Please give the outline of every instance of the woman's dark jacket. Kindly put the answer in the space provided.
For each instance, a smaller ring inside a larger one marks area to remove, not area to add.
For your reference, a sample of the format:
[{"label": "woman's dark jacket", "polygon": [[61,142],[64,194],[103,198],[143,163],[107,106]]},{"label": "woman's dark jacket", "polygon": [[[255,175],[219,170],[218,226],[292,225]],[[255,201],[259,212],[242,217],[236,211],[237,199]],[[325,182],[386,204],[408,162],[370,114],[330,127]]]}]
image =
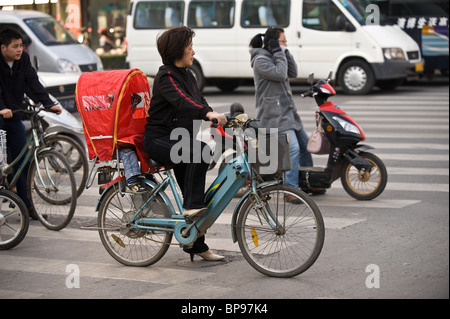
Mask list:
[{"label": "woman's dark jacket", "polygon": [[194,130],[193,120],[201,120],[205,119],[207,113],[213,111],[198,90],[196,81],[191,71],[187,68],[179,68],[173,65],[162,65],[154,79],[152,95],[145,132],[145,138],[156,138],[169,135],[174,128],[186,128],[194,137],[198,134]]},{"label": "woman's dark jacket", "polygon": [[[35,102],[40,102],[47,107],[55,104],[50,98],[46,90],[40,82],[37,74],[34,68],[32,67],[28,53],[24,52],[23,53],[20,60],[14,62],[12,69],[9,66],[5,61],[3,55],[0,53],[0,110],[7,108],[12,110],[21,109],[25,91],[31,96]],[[14,116],[11,120],[19,120],[22,116]]]}]

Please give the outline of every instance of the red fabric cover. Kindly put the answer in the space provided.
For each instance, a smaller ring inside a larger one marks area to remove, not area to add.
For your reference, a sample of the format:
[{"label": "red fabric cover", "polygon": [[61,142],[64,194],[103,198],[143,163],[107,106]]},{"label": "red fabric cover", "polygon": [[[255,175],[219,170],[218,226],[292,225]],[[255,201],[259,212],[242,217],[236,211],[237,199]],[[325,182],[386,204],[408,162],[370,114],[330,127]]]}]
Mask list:
[{"label": "red fabric cover", "polygon": [[99,161],[108,161],[113,159],[115,147],[128,143],[134,145],[141,163],[141,170],[146,173],[149,169],[147,162],[148,156],[143,150],[143,135],[151,96],[149,84],[146,75],[137,69],[123,70],[88,72],[83,73],[78,80],[76,88],[76,99],[77,107],[82,119],[90,160],[97,156]]}]

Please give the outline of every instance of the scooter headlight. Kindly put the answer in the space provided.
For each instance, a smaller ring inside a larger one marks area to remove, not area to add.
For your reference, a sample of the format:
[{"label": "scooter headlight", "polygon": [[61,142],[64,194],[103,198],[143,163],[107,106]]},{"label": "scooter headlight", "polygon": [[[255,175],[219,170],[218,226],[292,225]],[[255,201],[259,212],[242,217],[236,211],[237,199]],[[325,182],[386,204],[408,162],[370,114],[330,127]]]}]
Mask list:
[{"label": "scooter headlight", "polygon": [[350,132],[356,134],[361,134],[360,130],[354,125],[353,124],[346,121],[341,118],[334,116],[336,117],[331,117],[340,124],[345,131]]}]

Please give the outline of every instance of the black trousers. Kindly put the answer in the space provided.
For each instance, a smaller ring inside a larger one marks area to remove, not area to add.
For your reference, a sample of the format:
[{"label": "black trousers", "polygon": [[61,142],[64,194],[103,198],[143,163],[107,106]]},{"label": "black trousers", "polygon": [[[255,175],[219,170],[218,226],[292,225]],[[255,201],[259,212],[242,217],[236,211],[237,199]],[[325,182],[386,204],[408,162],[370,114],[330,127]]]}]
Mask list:
[{"label": "black trousers", "polygon": [[206,176],[211,156],[211,151],[207,144],[192,139],[186,140],[170,140],[170,136],[163,136],[165,137],[144,140],[144,151],[149,154],[151,158],[161,164],[168,165],[174,165],[174,173],[183,196],[183,207],[186,209],[196,209],[205,207],[204,197]]},{"label": "black trousers", "polygon": [[[205,207],[204,197],[206,176],[211,158],[211,151],[207,144],[193,139],[194,138],[186,139],[171,140],[169,136],[155,138],[144,138],[144,151],[149,154],[151,158],[161,164],[168,165],[175,165],[173,170],[178,184],[181,190],[183,197],[183,205],[184,209],[195,209]],[[209,250],[208,246],[204,242],[205,238],[202,236],[197,239],[192,248],[185,247],[183,250],[189,253],[199,253]]]}]

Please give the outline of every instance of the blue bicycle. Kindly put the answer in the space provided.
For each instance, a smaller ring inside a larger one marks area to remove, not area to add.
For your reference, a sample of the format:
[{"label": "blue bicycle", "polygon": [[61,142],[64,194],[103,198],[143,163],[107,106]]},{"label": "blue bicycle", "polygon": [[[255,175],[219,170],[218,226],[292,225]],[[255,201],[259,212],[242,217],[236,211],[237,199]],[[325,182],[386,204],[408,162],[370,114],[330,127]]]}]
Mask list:
[{"label": "blue bicycle", "polygon": [[[242,253],[251,266],[265,275],[277,277],[293,277],[307,270],[316,261],[323,247],[325,232],[324,222],[319,209],[312,199],[299,189],[281,184],[280,180],[265,182],[261,179],[254,164],[249,163],[248,156],[249,138],[243,129],[249,126],[252,121],[241,116],[229,120],[228,126],[234,129],[237,137],[245,147],[245,151],[227,164],[205,194],[205,200],[209,212],[198,220],[187,222],[182,215],[183,211],[182,200],[176,186],[176,182],[169,167],[159,169],[162,181],[158,183],[146,179],[144,182],[148,192],[143,195],[138,195],[126,193],[120,182],[112,183],[103,193],[97,205],[98,216],[97,225],[102,243],[110,255],[120,263],[130,266],[149,266],[160,260],[167,251],[170,245],[190,245],[211,227],[236,194],[247,181],[251,181],[251,188],[241,199],[234,209],[231,225],[233,242],[238,242]],[[176,209],[165,192],[169,187],[176,203]],[[153,167],[160,167],[159,163],[153,163]],[[172,243],[173,235],[178,243]]]}]

